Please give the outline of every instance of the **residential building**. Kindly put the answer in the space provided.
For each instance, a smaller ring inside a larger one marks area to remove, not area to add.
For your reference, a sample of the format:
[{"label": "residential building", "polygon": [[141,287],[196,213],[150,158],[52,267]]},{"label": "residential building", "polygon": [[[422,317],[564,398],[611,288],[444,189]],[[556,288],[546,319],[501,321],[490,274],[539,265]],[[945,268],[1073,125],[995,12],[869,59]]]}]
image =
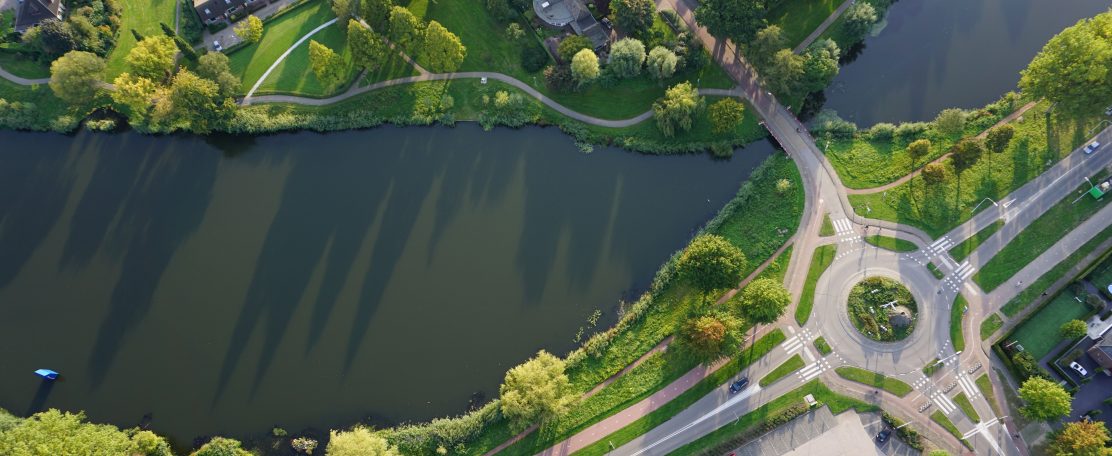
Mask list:
[{"label": "residential building", "polygon": [[21,33],[30,28],[48,20],[62,20],[64,13],[64,7],[61,0],[20,0],[16,10],[16,18],[14,26],[15,31]]}]

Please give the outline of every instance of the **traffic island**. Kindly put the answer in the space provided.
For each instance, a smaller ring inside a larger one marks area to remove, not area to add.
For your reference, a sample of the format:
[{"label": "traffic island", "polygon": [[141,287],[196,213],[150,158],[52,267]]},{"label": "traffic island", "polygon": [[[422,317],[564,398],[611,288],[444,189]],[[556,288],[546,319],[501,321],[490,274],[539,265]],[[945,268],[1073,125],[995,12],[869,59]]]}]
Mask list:
[{"label": "traffic island", "polygon": [[897,281],[886,277],[869,277],[856,284],[850,292],[847,302],[847,310],[850,320],[858,331],[870,339],[880,342],[895,342],[907,338],[914,330],[915,324],[918,319],[918,310],[916,302],[908,288]]}]

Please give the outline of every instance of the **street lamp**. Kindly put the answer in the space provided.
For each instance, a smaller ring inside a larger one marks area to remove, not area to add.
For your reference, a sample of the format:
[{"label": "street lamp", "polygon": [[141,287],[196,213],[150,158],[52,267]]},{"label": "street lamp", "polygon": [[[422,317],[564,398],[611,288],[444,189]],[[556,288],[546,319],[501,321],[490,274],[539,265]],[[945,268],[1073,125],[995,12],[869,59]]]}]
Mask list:
[{"label": "street lamp", "polygon": [[993,205],[998,207],[999,206],[996,201],[989,197],[984,198],[984,199],[971,209],[971,213],[975,213],[977,209],[982,204],[987,200],[988,201],[992,202]]},{"label": "street lamp", "polygon": [[1100,127],[1101,125],[1106,124],[1112,124],[1112,121],[1108,120],[1103,120],[1100,122],[1094,127],[1087,132],[1087,135],[1091,135],[1093,131]]}]

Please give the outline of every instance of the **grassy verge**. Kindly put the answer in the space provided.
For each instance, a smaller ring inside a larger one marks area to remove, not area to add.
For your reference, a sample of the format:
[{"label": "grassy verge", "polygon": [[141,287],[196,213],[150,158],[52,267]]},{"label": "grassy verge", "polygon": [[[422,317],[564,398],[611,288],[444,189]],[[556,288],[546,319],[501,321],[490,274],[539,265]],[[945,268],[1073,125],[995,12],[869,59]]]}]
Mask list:
[{"label": "grassy verge", "polygon": [[958,262],[962,261],[986,240],[999,230],[1004,224],[1004,220],[998,220],[949,250],[950,255]]},{"label": "grassy verge", "polygon": [[967,447],[971,448],[970,444],[966,440],[962,438],[962,434],[958,430],[954,424],[940,411],[936,410],[930,415],[931,419],[937,423]]},{"label": "grassy verge", "polygon": [[[337,94],[349,87],[347,83],[355,77],[356,71],[351,64],[351,53],[347,45],[345,34],[338,23],[320,30],[310,39],[320,43],[335,51],[344,62],[344,83],[331,87],[325,86],[311,70],[309,59],[309,41],[305,41],[291,52],[283,61],[279,63],[263,82],[256,93],[258,95],[278,93],[321,98]],[[283,20],[279,18],[275,22]]]},{"label": "grassy verge", "polygon": [[866,243],[882,248],[898,252],[910,252],[918,250],[918,247],[912,242],[898,238],[878,235],[872,235],[865,238]]},{"label": "grassy verge", "polygon": [[829,354],[833,351],[829,344],[825,341],[824,337],[820,336],[813,341],[813,344],[819,353],[824,356]]},{"label": "grassy verge", "polygon": [[980,331],[981,340],[987,340],[997,331],[1003,326],[1003,321],[998,313],[994,313],[981,322]]},{"label": "grassy verge", "polygon": [[943,279],[946,275],[932,262],[927,264],[927,268],[936,279]]},{"label": "grassy verge", "polygon": [[1062,340],[1059,330],[1062,324],[1071,320],[1082,318],[1089,313],[1089,308],[1085,303],[1077,301],[1069,290],[1064,290],[1031,317],[1027,319],[1011,333],[1010,338],[1018,341],[1036,359],[1040,359],[1051,351],[1056,344]]},{"label": "grassy verge", "polygon": [[804,285],[798,306],[795,312],[795,317],[797,321],[801,326],[806,324],[812,311],[815,297],[815,290],[817,282],[821,275],[830,265],[833,261],[836,253],[836,245],[823,245],[816,248],[813,254],[808,273],[807,279]]},{"label": "grassy verge", "polygon": [[821,236],[833,236],[836,232],[833,226],[832,222],[828,213],[825,213],[823,219],[819,234]]},{"label": "grassy verge", "polygon": [[824,21],[828,18],[841,3],[841,0],[797,0],[781,2],[767,13],[768,23],[778,25],[782,30],[792,49],[802,42]]},{"label": "grassy verge", "polygon": [[791,407],[803,403],[804,396],[811,393],[816,400],[825,404],[835,415],[850,409],[862,412],[879,411],[878,407],[834,392],[817,380],[812,381],[782,396],[778,397],[722,427],[674,451],[671,455],[691,455],[712,453],[723,454],[730,450],[721,447],[726,446],[737,447],[754,437],[760,431],[772,430],[762,427],[763,423]]},{"label": "grassy verge", "polygon": [[[661,407],[617,431],[580,450],[577,455],[602,455],[609,451],[611,442],[616,448],[628,442],[670,419],[675,415],[738,374],[743,369],[765,355],[786,339],[782,331],[777,329],[763,337],[737,357],[692,387]],[[535,454],[531,452],[519,453],[501,452],[502,455],[515,454]]]},{"label": "grassy verge", "polygon": [[967,417],[968,417],[975,423],[981,422],[980,416],[976,411],[969,399],[964,392],[962,392],[953,397],[953,401],[960,407]]},{"label": "grassy verge", "polygon": [[[243,93],[251,88],[262,75],[286,50],[307,33],[335,17],[328,2],[316,1],[307,3],[271,21],[266,22],[263,37],[258,43],[250,44],[237,49],[229,54],[230,66],[233,73],[241,77]],[[280,65],[268,78],[275,87],[279,81],[296,86],[304,78],[315,80],[307,65],[308,45],[306,41],[300,50],[291,53],[290,58],[299,55],[300,66],[290,65]],[[345,55],[345,59],[350,60],[342,35],[322,35],[323,30],[310,39],[329,41],[322,43]],[[335,33],[340,33],[339,29],[334,25],[329,29],[335,29]]]},{"label": "grassy verge", "polygon": [[964,351],[963,319],[968,304],[964,297],[959,293],[956,297],[951,307],[950,314],[950,338],[955,351]]},{"label": "grassy verge", "polygon": [[912,391],[912,387],[901,380],[889,377],[879,373],[851,366],[842,366],[835,369],[836,373],[843,378],[856,382],[882,389],[900,397],[904,397]]},{"label": "grassy verge", "polygon": [[790,374],[802,368],[805,364],[800,355],[796,354],[763,377],[759,380],[759,384],[762,388],[772,384]]},{"label": "grassy verge", "polygon": [[997,403],[994,390],[988,373],[984,373],[975,380],[976,385],[997,416],[1002,416],[1002,413]]},{"label": "grassy verge", "polygon": [[24,57],[12,52],[6,52],[0,48],[0,68],[16,76],[31,79],[50,78],[50,64],[41,62]]},{"label": "grassy verge", "polygon": [[117,35],[116,45],[108,56],[105,77],[109,82],[126,69],[125,57],[137,43],[131,32],[132,28],[144,36],[163,35],[160,23],[165,23],[172,26],[177,6],[177,0],[119,0],[119,5],[121,12],[120,24]]},{"label": "grassy verge", "polygon": [[1033,302],[1046,290],[1084,258],[1091,253],[1101,244],[1112,236],[1112,225],[1100,232],[1080,248],[1056,265],[1003,306],[1001,310],[1006,315],[1011,317],[1016,315]]},{"label": "grassy verge", "polygon": [[943,367],[943,364],[939,362],[941,360],[937,357],[936,357],[922,368],[922,371],[924,375],[929,377],[938,371]]},{"label": "grassy verge", "polygon": [[[768,278],[782,283],[786,274],[790,260],[793,247],[789,245],[783,252],[774,259],[758,277],[759,278]],[[736,295],[734,299],[739,299]]]}]

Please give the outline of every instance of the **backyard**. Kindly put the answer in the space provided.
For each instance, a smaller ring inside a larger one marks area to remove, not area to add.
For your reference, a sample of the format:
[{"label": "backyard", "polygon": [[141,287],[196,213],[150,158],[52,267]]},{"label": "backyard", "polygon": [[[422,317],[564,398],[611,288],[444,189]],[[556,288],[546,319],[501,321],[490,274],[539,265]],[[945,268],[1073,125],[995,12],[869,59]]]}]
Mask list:
[{"label": "backyard", "polygon": [[1090,310],[1084,303],[1078,302],[1069,290],[1065,290],[1019,326],[1012,333],[1011,338],[1017,341],[1036,359],[1040,359],[1050,353],[1051,349],[1063,339],[1059,331],[1062,324],[1070,320],[1083,318]]},{"label": "backyard", "polygon": [[164,34],[159,23],[165,23],[173,27],[176,8],[178,4],[176,0],[119,0],[122,11],[115,49],[108,55],[105,79],[110,81],[126,70],[125,58],[131,50],[137,44],[131,30],[136,31],[144,36],[154,36]]}]

